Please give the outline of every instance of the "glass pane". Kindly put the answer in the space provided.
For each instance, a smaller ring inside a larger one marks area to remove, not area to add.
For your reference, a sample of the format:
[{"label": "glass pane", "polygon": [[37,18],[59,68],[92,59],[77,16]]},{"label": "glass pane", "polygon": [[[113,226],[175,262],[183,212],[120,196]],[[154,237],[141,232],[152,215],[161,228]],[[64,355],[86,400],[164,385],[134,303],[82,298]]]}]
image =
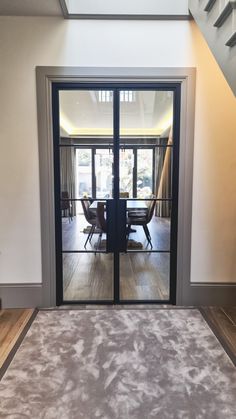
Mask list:
[{"label": "glass pane", "polygon": [[[68,199],[74,199],[78,197],[79,193],[79,183],[80,179],[78,175],[78,170],[76,154],[76,149],[73,147],[66,147],[62,146],[64,147],[60,147],[60,172],[61,194],[61,199],[65,200]],[[74,216],[76,212],[75,203],[70,204],[65,202],[63,208],[69,210],[65,213],[68,217],[69,213]]]},{"label": "glass pane", "polygon": [[132,149],[121,149],[120,152],[120,197],[123,198],[129,198],[133,197],[133,180],[134,158],[134,154]]},{"label": "glass pane", "polygon": [[[61,201],[62,215],[61,221],[62,235],[62,250],[67,252],[76,251],[93,251],[97,253],[107,251],[107,224],[112,222],[112,220],[107,218],[106,201],[105,201],[83,199],[75,202],[71,201]],[[74,215],[73,211],[73,207],[74,203],[76,211]],[[62,206],[66,204],[65,208]]]},{"label": "glass pane", "polygon": [[[76,198],[81,198],[92,197],[92,150],[90,149],[81,149],[77,148],[75,152],[76,152],[76,171],[75,175],[76,189]],[[61,152],[63,151],[61,147]]]},{"label": "glass pane", "polygon": [[145,91],[132,91],[132,96],[129,91],[120,93],[120,131],[122,137],[131,138],[144,138],[152,140],[157,143],[160,138],[168,136],[173,124],[173,91],[147,90]]},{"label": "glass pane", "polygon": [[73,254],[68,253],[63,255],[63,291],[64,301],[80,301],[113,300],[113,254],[93,254],[89,253]]},{"label": "glass pane", "polygon": [[95,160],[95,166],[96,188],[96,198],[111,198],[113,195],[113,154],[111,149],[96,149]]},{"label": "glass pane", "polygon": [[169,298],[169,275],[170,257],[168,253],[129,253],[129,254],[120,254],[120,296],[121,300],[145,300],[149,301],[154,300],[162,301],[163,300],[167,301]]},{"label": "glass pane", "polygon": [[[99,198],[112,197],[113,144],[113,91],[105,90],[60,90],[59,95],[60,144],[61,191],[66,192],[70,199],[81,197],[89,197],[96,198],[96,193]],[[100,150],[99,146],[107,145],[107,149]],[[96,149],[95,158],[93,153]]]},{"label": "glass pane", "polygon": [[60,135],[60,140],[61,144],[86,144],[91,143],[92,138],[103,143],[113,138],[113,92],[106,90],[60,90],[59,95]]},{"label": "glass pane", "polygon": [[[61,212],[62,244],[63,252],[63,281],[64,301],[113,300],[113,255],[105,253],[109,247],[109,238],[107,234],[108,221],[107,217],[106,202],[99,202],[95,199],[112,198],[113,172],[113,91],[105,90],[87,90],[60,90],[59,95],[60,141],[60,169],[61,191]],[[84,252],[79,254],[75,251]]]},{"label": "glass pane", "polygon": [[137,152],[137,197],[140,198],[146,198],[150,197],[153,192],[153,156],[154,152],[153,149],[138,149]]},{"label": "glass pane", "polygon": [[[77,209],[76,214],[71,217],[73,218],[69,219],[66,213],[65,217],[62,210],[62,247],[63,251],[84,250],[86,247],[86,250],[96,250],[97,246],[98,235],[100,231],[99,228],[95,228],[95,230],[92,235],[91,240],[86,243],[88,236],[91,231],[92,225],[86,220],[82,205],[80,201],[75,203],[70,204],[73,208],[73,204],[75,204]],[[94,221],[96,217],[96,209],[94,212]]]},{"label": "glass pane", "polygon": [[171,208],[171,201],[156,201],[152,199],[144,200],[140,200],[135,200],[127,201],[127,215],[126,219],[127,227],[127,251],[130,252],[138,250],[143,251],[151,250],[165,251],[170,252]]},{"label": "glass pane", "polygon": [[[155,171],[154,188],[155,194],[158,199],[172,199],[172,182],[173,160],[173,148],[168,146],[164,146],[162,147],[156,147],[155,152]],[[166,203],[160,205],[159,212],[161,216],[167,212],[164,210]]]}]

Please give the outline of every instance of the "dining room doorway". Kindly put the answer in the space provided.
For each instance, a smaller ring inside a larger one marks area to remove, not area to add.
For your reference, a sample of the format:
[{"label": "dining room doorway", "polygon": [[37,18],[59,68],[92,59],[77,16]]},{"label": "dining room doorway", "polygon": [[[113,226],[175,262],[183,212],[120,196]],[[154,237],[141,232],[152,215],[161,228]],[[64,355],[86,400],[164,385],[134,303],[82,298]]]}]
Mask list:
[{"label": "dining room doorway", "polygon": [[180,98],[180,83],[63,83],[52,84],[54,153],[56,263],[57,305],[66,304],[170,303],[175,305],[176,297],[176,280],[179,156]]}]

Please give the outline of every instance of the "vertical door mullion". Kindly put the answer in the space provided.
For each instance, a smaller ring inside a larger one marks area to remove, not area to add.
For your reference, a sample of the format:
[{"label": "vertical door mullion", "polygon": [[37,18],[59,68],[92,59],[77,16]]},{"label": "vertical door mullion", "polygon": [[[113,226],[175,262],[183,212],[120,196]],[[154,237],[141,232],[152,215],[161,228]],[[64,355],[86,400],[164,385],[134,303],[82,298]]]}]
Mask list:
[{"label": "vertical door mullion", "polygon": [[137,198],[137,169],[138,171],[137,162],[137,148],[133,148],[134,163],[133,172],[133,198]]},{"label": "vertical door mullion", "polygon": [[172,189],[171,212],[171,233],[170,256],[170,303],[175,305],[176,301],[176,285],[177,263],[177,244],[178,222],[178,198],[179,176],[179,143],[180,121],[180,111],[181,89],[179,85],[173,90],[174,96],[173,123],[173,159],[172,182]]},{"label": "vertical door mullion", "polygon": [[[114,164],[114,168],[113,177],[114,175],[113,184],[113,196],[115,207],[115,221],[114,219],[116,237],[119,238],[119,188],[119,162],[120,140],[120,115],[119,90],[114,88],[113,93],[114,97],[113,104],[113,113],[114,117],[113,124],[113,146]],[[118,240],[115,240],[114,247],[114,302],[117,303],[119,302],[120,286],[120,271],[119,248],[119,244]]]},{"label": "vertical door mullion", "polygon": [[60,139],[59,116],[59,88],[55,85],[53,85],[52,90],[52,100],[53,122],[53,131],[54,153],[54,187],[55,209],[55,219],[56,251],[56,277],[57,281],[56,286],[56,304],[59,305],[63,302],[63,274],[62,251],[62,242],[61,219],[61,196],[60,163]]},{"label": "vertical door mullion", "polygon": [[91,149],[92,155],[92,165],[91,170],[92,168],[91,172],[92,180],[91,178],[92,182],[92,197],[93,197],[97,198],[96,193],[96,181],[95,164],[95,159],[96,149],[94,147]]}]

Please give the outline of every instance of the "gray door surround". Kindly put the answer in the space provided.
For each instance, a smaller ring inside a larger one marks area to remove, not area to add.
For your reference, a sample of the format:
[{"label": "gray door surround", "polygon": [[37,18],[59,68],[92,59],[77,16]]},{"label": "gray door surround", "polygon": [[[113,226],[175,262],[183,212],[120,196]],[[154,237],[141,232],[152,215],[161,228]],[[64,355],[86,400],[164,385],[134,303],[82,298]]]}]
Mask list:
[{"label": "gray door surround", "polygon": [[193,161],[194,139],[195,96],[196,68],[130,68],[60,67],[46,67],[38,66],[36,70],[39,153],[40,182],[41,224],[42,262],[42,284],[37,284],[32,291],[30,284],[21,284],[21,293],[16,297],[17,288],[12,284],[0,286],[0,297],[2,295],[3,307],[30,307],[34,306],[51,307],[56,306],[55,233],[54,204],[54,176],[53,153],[52,102],[51,94],[53,82],[123,82],[181,82],[181,113],[180,136],[179,173],[178,241],[177,256],[177,293],[176,297],[177,305],[234,305],[236,300],[236,284],[210,283],[190,283],[191,245],[192,199]]},{"label": "gray door surround", "polygon": [[[55,246],[54,195],[53,141],[52,122],[52,105],[51,90],[53,82],[119,82],[166,82],[181,83],[181,121],[180,146],[179,201],[177,274],[177,304],[181,304],[183,300],[183,273],[183,264],[188,265],[186,269],[187,278],[190,279],[190,258],[192,189],[194,120],[195,102],[195,77],[196,70],[192,68],[114,68],[62,67],[36,67],[37,93],[38,117],[39,155],[40,177],[41,212],[42,261],[42,306],[54,306],[56,302]],[[182,228],[184,220],[189,227]]]}]

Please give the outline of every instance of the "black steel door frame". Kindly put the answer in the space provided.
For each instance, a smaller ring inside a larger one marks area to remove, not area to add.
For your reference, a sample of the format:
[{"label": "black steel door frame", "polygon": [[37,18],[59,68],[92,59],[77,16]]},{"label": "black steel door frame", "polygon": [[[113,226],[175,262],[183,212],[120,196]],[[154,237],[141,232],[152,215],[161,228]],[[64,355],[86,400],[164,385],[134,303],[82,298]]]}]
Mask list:
[{"label": "black steel door frame", "polygon": [[[56,305],[69,304],[174,304],[176,303],[176,285],[177,263],[177,245],[178,223],[178,200],[179,178],[179,153],[180,131],[180,114],[181,92],[181,83],[169,82],[138,82],[134,83],[128,82],[103,82],[99,83],[95,82],[52,82],[52,110],[53,132],[54,166],[55,232],[56,256]],[[60,157],[60,136],[59,113],[59,90],[106,90],[113,91],[113,144],[114,166],[113,203],[114,201],[113,215],[118,222],[114,223],[113,237],[115,236],[118,240],[115,239],[112,245],[114,257],[114,295],[113,300],[105,301],[98,300],[88,301],[72,301],[68,302],[63,300],[63,274],[62,251],[61,215]],[[172,91],[174,95],[173,118],[173,136],[174,140],[173,155],[172,188],[171,240],[170,249],[170,297],[168,301],[158,300],[120,300],[120,253],[122,253],[122,242],[124,242],[122,235],[124,228],[120,215],[125,213],[125,201],[119,199],[119,153],[122,146],[120,142],[120,90],[147,90]]]}]

